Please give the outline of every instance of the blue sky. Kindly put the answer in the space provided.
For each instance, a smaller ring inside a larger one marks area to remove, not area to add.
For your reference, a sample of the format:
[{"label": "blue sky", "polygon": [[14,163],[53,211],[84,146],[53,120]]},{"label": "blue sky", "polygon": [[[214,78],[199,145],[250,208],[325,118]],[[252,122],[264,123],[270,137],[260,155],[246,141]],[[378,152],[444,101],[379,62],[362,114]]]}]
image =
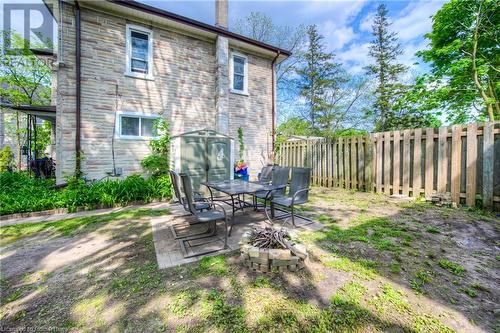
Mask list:
[{"label": "blue sky", "polygon": [[[229,0],[229,27],[233,26],[237,19],[242,18],[252,11],[260,11],[271,17],[276,24],[294,26],[300,24],[316,24],[324,37],[328,50],[333,52],[352,74],[363,73],[363,67],[370,62],[368,55],[368,44],[372,38],[371,33],[371,21],[375,10],[380,2],[363,0],[351,1],[243,1]],[[418,59],[413,56],[416,51],[425,48],[427,44],[423,37],[426,32],[430,31],[432,22],[430,18],[442,5],[444,1],[418,0],[420,1],[385,1],[393,24],[392,28],[399,33],[399,37],[404,51],[400,58],[401,62],[411,67],[412,71],[419,72],[427,70],[424,65],[413,65]],[[142,2],[182,15],[208,23],[213,25],[215,5],[213,1],[162,1],[140,0]]]},{"label": "blue sky", "polygon": [[[335,0],[329,1],[251,1],[229,0],[229,28],[234,25],[237,20],[243,18],[253,11],[262,12],[271,17],[276,24],[294,26],[301,24],[316,24],[324,37],[328,50],[334,52],[337,56],[337,60],[343,63],[346,69],[353,74],[363,73],[363,67],[369,63],[368,48],[371,38],[371,21],[379,1],[358,0],[346,1]],[[414,53],[418,50],[426,48],[427,44],[422,35],[431,30],[431,17],[445,2],[441,0],[425,0],[397,1],[385,1],[388,8],[390,17],[393,22],[393,30],[398,32],[404,52],[400,57],[400,61],[411,68],[413,72],[419,72],[426,71],[427,67],[423,64],[413,65],[418,59],[414,57]],[[215,0],[206,1],[192,0],[185,1],[152,0],[138,0],[151,5],[210,24],[214,24],[215,18]],[[13,2],[36,3],[41,3],[43,0],[17,0]],[[0,6],[0,25],[3,25],[3,6]],[[14,17],[12,22],[23,22]],[[31,17],[35,22],[37,17]]]}]

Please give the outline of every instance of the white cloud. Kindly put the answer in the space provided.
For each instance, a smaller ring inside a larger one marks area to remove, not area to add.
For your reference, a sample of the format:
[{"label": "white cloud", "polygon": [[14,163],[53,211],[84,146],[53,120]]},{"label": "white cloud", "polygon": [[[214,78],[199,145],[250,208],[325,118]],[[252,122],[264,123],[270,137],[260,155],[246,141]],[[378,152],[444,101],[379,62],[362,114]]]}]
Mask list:
[{"label": "white cloud", "polygon": [[366,0],[360,0],[358,1],[314,1],[306,2],[300,15],[316,15],[324,17],[325,13],[331,13],[328,17],[328,19],[318,24],[318,31],[324,36],[328,51],[337,51],[342,49],[343,47],[359,37],[353,30],[353,20],[362,10],[366,3]]},{"label": "white cloud", "polygon": [[[374,62],[369,55],[369,49],[370,43],[355,43],[351,45],[344,51],[337,53],[338,58],[344,65],[347,70],[352,74],[358,74],[364,72],[364,67]],[[421,60],[414,55],[417,51],[425,49],[427,46],[427,40],[415,43],[407,43],[403,45],[403,53],[398,58],[398,62],[408,67],[409,67],[409,72],[419,72],[421,65],[415,64]]]},{"label": "white cloud", "polygon": [[375,15],[375,12],[371,12],[363,18],[360,22],[359,26],[359,30],[365,32],[371,32],[372,30],[372,26]]},{"label": "white cloud", "polygon": [[371,58],[368,53],[369,51],[369,43],[356,43],[351,45],[350,45],[348,49],[342,52],[339,52],[337,56],[338,56],[339,60],[343,63],[346,70],[352,74],[358,74],[363,72],[365,66],[371,63]]},{"label": "white cloud", "polygon": [[300,9],[300,14],[304,16],[319,15],[323,15],[326,13],[332,13],[338,25],[342,26],[359,13],[367,2],[367,0],[348,1],[343,0],[337,1],[327,1],[318,0],[314,1],[310,1],[304,2],[304,5]]},{"label": "white cloud", "polygon": [[422,36],[432,29],[432,22],[431,15],[434,15],[442,6],[444,2],[442,1],[420,1],[418,2],[413,2],[403,9],[393,21],[392,30],[398,32],[399,39],[403,41],[408,41]]},{"label": "white cloud", "polygon": [[352,27],[344,26],[339,27],[334,21],[329,20],[319,25],[318,29],[320,33],[325,37],[325,41],[327,44],[327,49],[331,51],[339,50],[343,48],[347,44],[359,36],[353,31]]},{"label": "white cloud", "polygon": [[398,61],[409,68],[408,75],[420,74],[426,69],[426,65],[422,65],[422,60],[414,54],[418,51],[426,49],[429,43],[425,40],[423,40],[419,42],[413,42],[407,43],[403,45],[403,53],[398,57]]},{"label": "white cloud", "polygon": [[[422,65],[415,64],[421,60],[415,56],[416,52],[427,48],[427,41],[422,38],[425,33],[432,30],[432,20],[430,16],[436,13],[443,5],[443,1],[435,1],[424,0],[410,3],[391,19],[394,21],[390,29],[398,33],[398,37],[402,45],[403,53],[397,58],[399,62],[409,67],[409,72],[419,72],[423,70]],[[349,48],[343,52],[339,53],[339,57],[345,64],[349,72],[354,74],[363,72],[365,66],[369,64],[372,60],[368,54],[369,48],[369,42],[364,43],[355,43],[349,46]],[[360,32],[370,32],[372,28],[371,26],[375,15],[375,10],[362,17],[358,28]]]}]

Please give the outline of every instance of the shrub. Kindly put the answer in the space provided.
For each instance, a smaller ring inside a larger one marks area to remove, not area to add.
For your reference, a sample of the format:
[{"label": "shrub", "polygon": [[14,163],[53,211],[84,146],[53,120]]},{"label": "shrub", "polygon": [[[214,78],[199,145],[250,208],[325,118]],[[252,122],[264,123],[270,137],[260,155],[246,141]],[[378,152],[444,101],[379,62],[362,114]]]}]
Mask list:
[{"label": "shrub", "polygon": [[0,150],[0,172],[4,172],[9,171],[13,168],[14,164],[14,155],[10,146],[5,146],[4,148]]},{"label": "shrub", "polygon": [[153,154],[146,157],[141,161],[141,165],[144,170],[154,176],[168,173],[169,160],[168,156]]},{"label": "shrub", "polygon": [[19,212],[36,211],[57,208],[58,200],[56,191],[49,191],[50,187],[54,185],[54,180],[49,180],[35,179],[30,177],[27,173],[12,173],[6,172],[0,174],[0,215]]},{"label": "shrub", "polygon": [[156,198],[168,199],[172,197],[171,191],[172,189],[171,179],[169,175],[160,175],[162,176],[152,177],[149,180],[151,183],[154,190],[155,195],[153,196]]},{"label": "shrub", "polygon": [[62,189],[54,189],[54,180],[45,180],[32,178],[27,173],[0,173],[0,215],[24,212],[28,212],[59,208],[67,208],[71,211],[81,208],[92,209],[100,207],[111,207],[117,205],[125,205],[139,201],[150,202],[155,199],[163,199],[170,198],[171,194],[170,190],[171,186],[169,177],[164,175],[146,179],[138,175],[132,175],[122,180],[105,180],[88,184],[83,179],[73,178],[68,181],[68,186]]},{"label": "shrub", "polygon": [[150,141],[150,146],[152,153],[144,158],[141,162],[142,169],[154,177],[168,174],[169,168],[169,162],[170,140],[171,142],[169,124],[165,119],[160,119],[154,122],[154,131],[160,135],[157,138]]}]

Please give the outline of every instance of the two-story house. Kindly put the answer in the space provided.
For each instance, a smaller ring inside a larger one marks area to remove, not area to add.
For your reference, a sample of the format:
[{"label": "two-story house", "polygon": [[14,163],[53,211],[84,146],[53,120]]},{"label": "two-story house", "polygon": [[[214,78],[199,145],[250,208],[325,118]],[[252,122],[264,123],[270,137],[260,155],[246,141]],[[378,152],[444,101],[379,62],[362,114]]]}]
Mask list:
[{"label": "two-story house", "polygon": [[149,141],[153,136],[153,121],[160,116],[169,121],[173,136],[196,130],[210,129],[235,138],[239,127],[244,131],[245,159],[253,176],[268,162],[273,150],[275,121],[275,66],[291,54],[287,51],[228,31],[228,0],[216,0],[216,25],[210,25],[130,0],[90,1],[86,0],[74,1],[62,0],[53,2],[53,13],[58,23],[58,39],[57,60],[54,72],[54,103],[56,107],[56,143],[57,179],[60,183],[78,167],[88,179],[100,179],[113,171],[114,166],[125,175],[141,171],[140,162],[149,152]]}]

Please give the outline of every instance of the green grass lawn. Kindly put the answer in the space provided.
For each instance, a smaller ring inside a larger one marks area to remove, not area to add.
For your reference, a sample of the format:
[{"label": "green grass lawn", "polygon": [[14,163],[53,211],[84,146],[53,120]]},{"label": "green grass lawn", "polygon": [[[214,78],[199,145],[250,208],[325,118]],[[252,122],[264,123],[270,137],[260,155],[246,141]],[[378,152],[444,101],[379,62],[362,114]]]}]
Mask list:
[{"label": "green grass lawn", "polygon": [[[0,228],[2,243],[2,261],[12,262],[12,257],[46,243],[47,248],[56,241],[62,241],[60,247],[52,249],[21,273],[1,279],[1,297],[0,316],[3,328],[17,330],[34,327],[40,330],[60,329],[64,331],[197,332],[451,332],[495,331],[495,311],[499,296],[493,276],[498,276],[498,221],[494,217],[460,209],[439,208],[423,203],[399,203],[380,195],[347,191],[315,189],[311,203],[301,211],[326,225],[320,232],[301,232],[299,236],[310,250],[310,259],[306,269],[296,273],[258,274],[243,268],[237,255],[208,257],[197,263],[161,271],[157,267],[149,219],[164,216],[169,211],[133,210],[105,215],[40,224],[27,224]],[[83,236],[90,244],[105,241],[105,245],[69,264],[50,271],[44,270],[44,261],[54,250],[65,251],[82,245]],[[468,252],[461,248],[466,245],[472,248]],[[2,265],[2,274],[9,269]]]}]

